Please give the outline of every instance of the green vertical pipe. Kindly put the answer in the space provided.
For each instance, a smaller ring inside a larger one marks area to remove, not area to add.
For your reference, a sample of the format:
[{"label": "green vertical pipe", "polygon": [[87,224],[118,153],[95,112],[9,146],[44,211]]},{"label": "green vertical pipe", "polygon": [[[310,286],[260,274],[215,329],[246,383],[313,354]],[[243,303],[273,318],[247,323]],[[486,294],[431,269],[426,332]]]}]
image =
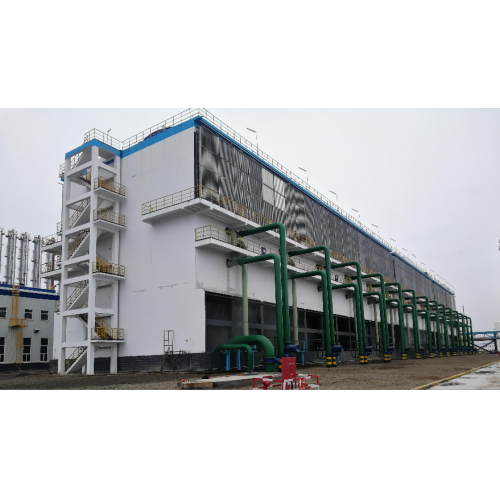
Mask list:
[{"label": "green vertical pipe", "polygon": [[249,325],[248,312],[249,308],[248,303],[248,272],[247,265],[241,265],[242,273],[242,302],[243,324],[243,336],[249,336]]},{"label": "green vertical pipe", "polygon": [[[456,324],[457,336],[458,346],[459,352],[462,352],[462,345],[460,333],[460,327],[458,319],[458,314],[460,314],[456,311],[452,311],[451,316],[454,327]],[[454,316],[456,319],[456,321],[453,321]]]},{"label": "green vertical pipe", "polygon": [[394,316],[393,309],[392,307],[388,310],[390,310],[390,315],[391,333],[391,341],[390,343],[395,346],[395,333]]},{"label": "green vertical pipe", "polygon": [[431,328],[430,317],[429,300],[427,296],[419,296],[415,298],[417,299],[416,300],[422,299],[425,301],[426,313],[425,320],[426,324],[426,328],[428,343],[428,350],[429,354],[432,353],[433,345],[432,333]]},{"label": "green vertical pipe", "polygon": [[[331,284],[331,262],[330,251],[328,247],[324,245],[320,245],[318,246],[289,252],[289,256],[294,256],[301,255],[309,253],[318,252],[323,252],[325,260],[325,270],[327,278],[329,284]],[[337,336],[335,331],[334,318],[333,304],[332,295],[332,291],[330,286],[328,286],[328,310],[330,326],[331,336],[332,342],[338,342]],[[328,314],[325,310],[323,314]]]},{"label": "green vertical pipe", "polygon": [[292,309],[293,331],[293,335],[292,342],[298,345],[298,311],[296,282],[294,279],[292,282]]},{"label": "green vertical pipe", "polygon": [[281,308],[282,300],[282,291],[280,275],[281,266],[280,257],[276,254],[273,253],[256,256],[257,257],[248,257],[236,259],[236,264],[241,266],[246,264],[250,264],[268,260],[273,260],[274,264],[275,282],[276,317],[277,337],[277,344],[278,356],[280,357],[284,356],[284,340],[283,329],[282,306]]},{"label": "green vertical pipe", "polygon": [[431,318],[434,318],[436,325],[436,340],[438,352],[438,354],[442,355],[442,342],[440,324],[439,315],[436,311],[436,313],[432,313],[430,314]]},{"label": "green vertical pipe", "polygon": [[391,291],[387,292],[391,294],[397,293],[399,298],[398,303],[398,311],[400,331],[401,343],[401,354],[406,354],[406,348],[405,325],[403,305],[404,301],[402,291],[402,285],[398,282],[390,282],[385,284],[386,287],[393,286],[397,287],[397,292]]},{"label": "green vertical pipe", "polygon": [[[399,313],[400,323],[400,348],[402,359],[405,360],[406,358],[406,333],[404,325],[404,321],[401,321],[401,319],[404,315],[403,307],[401,303],[400,299],[386,299],[386,305],[393,303],[397,304]],[[395,344],[395,339],[394,342]]]},{"label": "green vertical pipe", "polygon": [[476,352],[476,348],[474,342],[474,336],[472,324],[472,321],[470,317],[468,317],[469,327],[470,332],[471,346],[474,354]]},{"label": "green vertical pipe", "polygon": [[359,299],[359,314],[357,318],[358,324],[358,334],[359,338],[358,351],[360,355],[364,355],[364,348],[366,344],[366,328],[364,310],[364,306],[362,292],[362,279],[361,264],[356,261],[351,261],[349,262],[332,265],[330,269],[334,269],[348,267],[355,267],[357,274],[357,283],[358,287],[357,291]]},{"label": "green vertical pipe", "polygon": [[437,318],[438,312],[438,302],[435,300],[430,300],[429,299],[428,304],[430,310],[431,306],[435,309],[435,321],[437,326],[436,327],[436,341],[437,345],[438,353],[442,353],[442,341],[440,331],[439,319]]},{"label": "green vertical pipe", "polygon": [[406,289],[401,291],[403,292],[412,293],[413,311],[412,315],[413,319],[413,324],[415,344],[415,349],[416,353],[420,354],[420,335],[418,321],[417,311],[416,294],[415,290],[411,289]]},{"label": "green vertical pipe", "polygon": [[453,324],[451,316],[452,312],[451,308],[447,307],[444,308],[445,312],[445,317],[449,316],[450,320],[450,333],[451,343],[451,347],[454,351],[455,347],[455,340]]},{"label": "green vertical pipe", "polygon": [[443,321],[443,332],[445,343],[445,349],[449,356],[450,348],[449,337],[446,320],[446,307],[442,304],[438,304],[437,306],[437,310],[440,315],[440,319],[444,320]]},{"label": "green vertical pipe", "polygon": [[284,343],[288,344],[290,341],[290,329],[289,312],[288,289],[287,255],[286,248],[286,233],[285,226],[280,223],[273,223],[271,224],[247,230],[237,231],[237,234],[242,237],[256,234],[276,229],[279,229],[280,249],[279,254],[281,262],[282,312]]},{"label": "green vertical pipe", "polygon": [[[383,321],[382,326],[383,352],[383,354],[388,354],[388,339],[389,337],[387,321],[386,291],[385,288],[385,277],[380,273],[372,273],[372,274],[363,275],[362,279],[373,278],[377,278],[380,280],[380,284],[377,284],[377,287],[380,287],[380,305],[379,303],[380,311],[381,321]],[[370,293],[376,293],[374,292],[367,292]]]},{"label": "green vertical pipe", "polygon": [[[358,288],[359,290],[358,284],[353,282],[354,283],[346,283],[338,285],[331,285],[332,290],[338,289],[353,288],[354,290],[354,295],[353,297],[354,301],[354,308],[356,320],[360,317],[360,308],[359,297]],[[358,337],[357,340],[358,344],[357,347],[359,352],[361,352],[359,348],[359,338],[361,334],[358,321],[356,321],[357,327],[357,333]]]},{"label": "green vertical pipe", "polygon": [[378,346],[380,340],[379,335],[378,323],[377,312],[376,304],[374,302],[373,306],[374,318],[375,329],[376,343]]},{"label": "green vertical pipe", "polygon": [[380,316],[382,328],[382,333],[383,355],[388,354],[388,334],[386,313],[386,309],[385,298],[381,292],[377,292],[364,292],[363,295],[365,297],[374,296],[378,296],[379,300],[379,304]]},{"label": "green vertical pipe", "polygon": [[327,357],[331,357],[331,341],[330,318],[328,312],[328,306],[329,298],[327,290],[331,282],[328,281],[327,276],[325,271],[317,270],[319,271],[314,271],[308,272],[291,274],[289,278],[290,280],[294,280],[309,277],[316,276],[320,276],[322,281],[323,301],[324,319],[324,323],[326,351]]}]

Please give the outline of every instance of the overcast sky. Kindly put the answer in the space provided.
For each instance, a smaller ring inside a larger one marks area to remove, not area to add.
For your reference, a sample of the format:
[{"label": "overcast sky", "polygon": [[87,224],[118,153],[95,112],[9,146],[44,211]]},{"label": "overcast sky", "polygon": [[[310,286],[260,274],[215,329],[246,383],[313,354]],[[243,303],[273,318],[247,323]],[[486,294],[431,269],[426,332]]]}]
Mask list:
[{"label": "overcast sky", "polygon": [[[362,223],[379,225],[381,237],[395,239],[399,248],[405,248],[417,256],[417,260],[455,286],[457,309],[472,317],[475,330],[491,330],[495,320],[500,320],[500,275],[499,228],[500,144],[500,111],[483,109],[396,110],[354,109],[210,109],[217,117],[253,142],[255,137],[247,127],[258,131],[259,147],[289,169],[305,178],[299,167],[307,169],[310,184],[335,200],[330,190],[338,193],[340,206],[355,215],[353,208],[359,211]],[[46,236],[56,232],[56,224],[60,219],[61,187],[58,183],[57,172],[66,152],[82,144],[84,133],[94,127],[106,131],[111,128],[110,135],[122,140],[179,112],[182,108],[170,109],[0,109],[0,163],[2,194],[0,198],[0,227]]]}]

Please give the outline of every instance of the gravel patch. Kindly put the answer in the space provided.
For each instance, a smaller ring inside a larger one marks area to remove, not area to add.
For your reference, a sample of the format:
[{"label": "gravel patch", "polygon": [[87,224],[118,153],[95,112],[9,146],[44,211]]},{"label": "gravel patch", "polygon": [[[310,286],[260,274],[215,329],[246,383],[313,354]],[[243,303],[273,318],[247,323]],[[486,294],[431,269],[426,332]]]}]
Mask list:
[{"label": "gravel patch", "polygon": [[[395,360],[388,364],[370,362],[366,365],[350,362],[343,363],[336,368],[328,369],[322,366],[298,367],[298,372],[319,375],[320,389],[351,390],[407,390],[469,370],[499,360],[498,355],[486,354],[485,355],[448,357],[405,361]],[[44,373],[26,372],[21,374],[15,373],[0,373],[0,390],[178,390],[178,383],[183,379],[201,378],[204,374],[182,373],[128,373],[113,375],[96,375],[92,376],[78,375],[61,376]],[[217,376],[211,372],[210,376]]]}]

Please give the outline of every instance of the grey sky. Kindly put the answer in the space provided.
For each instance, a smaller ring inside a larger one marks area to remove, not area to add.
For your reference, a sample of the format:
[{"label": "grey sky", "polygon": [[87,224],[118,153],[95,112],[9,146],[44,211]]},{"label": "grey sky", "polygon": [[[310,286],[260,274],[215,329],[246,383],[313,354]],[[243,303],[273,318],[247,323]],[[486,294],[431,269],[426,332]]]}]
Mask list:
[{"label": "grey sky", "polygon": [[[500,201],[497,193],[500,182],[499,158],[500,110],[445,109],[441,110],[281,109],[210,109],[217,117],[253,142],[255,137],[246,127],[258,130],[260,147],[286,167],[305,178],[299,167],[308,170],[309,183],[328,196],[330,189],[339,194],[339,205],[354,214],[352,207],[360,211],[362,223],[379,225],[381,237],[396,239],[398,248],[405,248],[455,287],[457,308],[460,312],[463,304],[476,330],[489,330],[500,316],[496,306],[500,303],[500,287],[496,279],[500,274],[500,253],[498,249]],[[85,132],[96,127],[119,139],[124,139],[182,110],[183,109],[0,109],[0,160],[2,195],[0,199],[0,226],[43,236],[54,233],[60,217],[61,189],[58,184],[57,171],[65,153],[81,144]]]}]

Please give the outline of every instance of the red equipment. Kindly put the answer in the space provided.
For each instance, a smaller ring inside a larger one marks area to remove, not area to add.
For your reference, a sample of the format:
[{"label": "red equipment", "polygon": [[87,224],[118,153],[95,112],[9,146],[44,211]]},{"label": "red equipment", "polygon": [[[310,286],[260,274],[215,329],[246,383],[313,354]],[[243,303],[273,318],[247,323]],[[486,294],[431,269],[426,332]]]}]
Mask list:
[{"label": "red equipment", "polygon": [[[293,357],[285,357],[281,359],[282,370],[281,377],[278,375],[268,375],[261,377],[252,379],[252,389],[261,390],[265,390],[277,388],[284,390],[298,390],[319,389],[319,377],[315,375],[307,375],[301,374],[297,375],[296,368],[296,359]],[[311,383],[313,379],[315,379],[315,383]]]}]

